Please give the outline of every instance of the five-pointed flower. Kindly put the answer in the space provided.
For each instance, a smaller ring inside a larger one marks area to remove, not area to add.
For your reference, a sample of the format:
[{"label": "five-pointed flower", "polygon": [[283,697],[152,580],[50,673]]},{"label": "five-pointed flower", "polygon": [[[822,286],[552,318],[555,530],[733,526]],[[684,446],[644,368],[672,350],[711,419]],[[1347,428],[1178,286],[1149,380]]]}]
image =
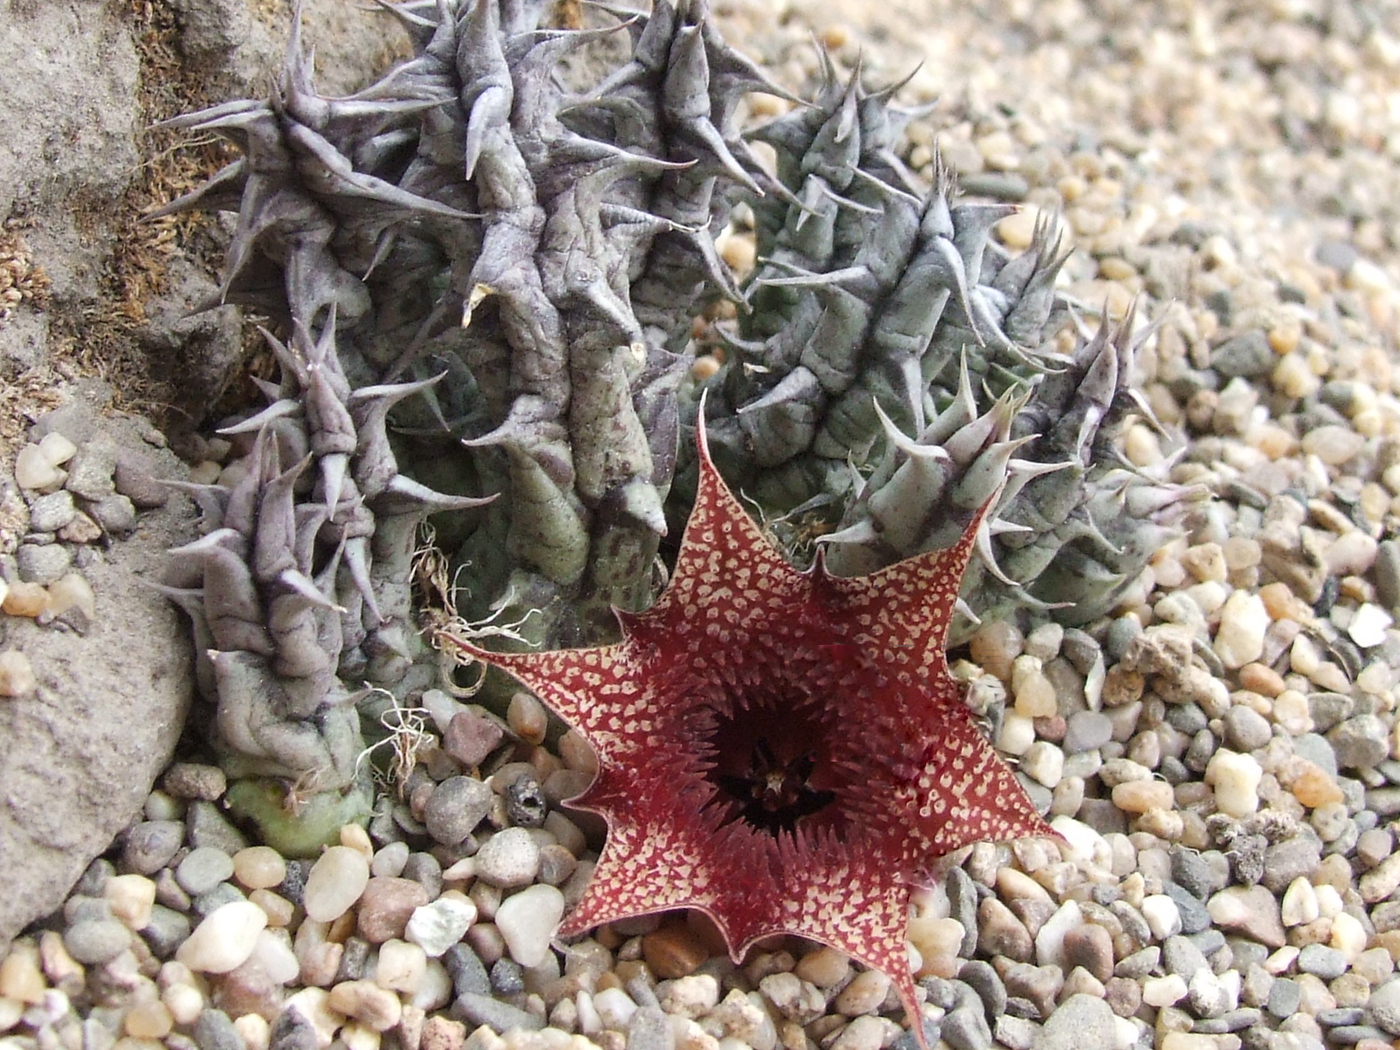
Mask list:
[{"label": "five-pointed flower", "polygon": [[793,933],[831,946],[891,977],[911,1018],[919,1017],[906,940],[911,890],[932,884],[937,859],[972,842],[1053,834],[973,721],[946,663],[944,639],[981,516],[977,515],[955,547],[916,556],[862,578],[833,578],[820,560],[806,573],[795,570],[748,517],[710,460],[702,425],[698,436],[700,476],[697,498],[669,585],[649,611],[619,614],[624,640],[605,647],[522,654],[490,653],[448,633],[439,640],[462,656],[501,667],[529,687],[598,752],[599,776],[571,805],[602,815],[609,831],[594,877],[559,933],[568,937],[613,920],[679,908],[697,908],[714,921],[737,963],[757,939]]}]

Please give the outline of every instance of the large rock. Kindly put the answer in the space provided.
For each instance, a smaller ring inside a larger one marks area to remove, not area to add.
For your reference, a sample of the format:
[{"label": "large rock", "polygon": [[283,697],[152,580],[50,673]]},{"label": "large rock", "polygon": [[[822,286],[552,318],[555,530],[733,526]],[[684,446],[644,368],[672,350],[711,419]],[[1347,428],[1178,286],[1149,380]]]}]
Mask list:
[{"label": "large rock", "polygon": [[[5,745],[0,767],[0,884],[0,952],[24,926],[58,908],[83,869],[137,818],[152,783],[169,760],[183,725],[193,691],[193,656],[188,626],[167,599],[141,582],[157,580],[168,547],[194,538],[194,514],[184,498],[172,498],[165,507],[142,512],[132,537],[115,541],[106,553],[89,546],[83,571],[95,594],[96,617],[81,633],[56,624],[45,627],[19,617],[0,617],[0,647],[21,649],[28,657],[40,686],[28,697],[0,701],[0,739]],[[159,476],[183,476],[183,468],[173,455],[141,440],[142,424],[130,419],[101,417],[78,401],[56,414],[57,429],[79,441],[99,429],[147,461]],[[0,484],[7,482],[12,456],[0,465]]]}]

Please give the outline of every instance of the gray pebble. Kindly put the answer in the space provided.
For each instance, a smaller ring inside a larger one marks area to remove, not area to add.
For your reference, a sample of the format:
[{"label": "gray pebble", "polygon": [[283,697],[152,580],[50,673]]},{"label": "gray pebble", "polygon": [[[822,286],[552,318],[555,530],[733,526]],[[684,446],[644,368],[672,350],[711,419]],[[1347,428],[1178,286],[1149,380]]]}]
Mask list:
[{"label": "gray pebble", "polygon": [[1103,999],[1085,994],[1076,994],[1069,997],[1054,1010],[1034,1039],[1033,1050],[1112,1050],[1116,1045],[1116,1019],[1111,1009]]},{"label": "gray pebble", "polygon": [[412,879],[424,887],[430,900],[436,900],[441,893],[443,884],[441,863],[431,854],[424,852],[415,852],[410,855],[401,874],[405,878]]},{"label": "gray pebble", "polygon": [[1266,946],[1256,941],[1245,938],[1231,937],[1226,939],[1233,955],[1235,968],[1245,972],[1252,966],[1262,966],[1270,951]]},{"label": "gray pebble", "polygon": [[1227,746],[1242,752],[1252,751],[1267,745],[1272,738],[1272,729],[1268,721],[1261,715],[1251,708],[1242,704],[1235,704],[1227,711],[1223,719]]},{"label": "gray pebble", "polygon": [[43,544],[24,543],[15,551],[15,563],[20,579],[26,582],[46,585],[59,579],[67,573],[72,565],[72,554],[66,546],[53,543]]},{"label": "gray pebble", "polygon": [[1226,948],[1226,940],[1222,932],[1218,929],[1211,927],[1194,934],[1188,935],[1187,939],[1198,949],[1207,960],[1213,970],[1220,972],[1221,967],[1214,964],[1214,958],[1218,952]]},{"label": "gray pebble", "polygon": [[1030,1050],[1040,1027],[1033,1022],[1023,1018],[1003,1014],[994,1020],[994,1035],[997,1042],[1011,1050]]},{"label": "gray pebble", "polygon": [[1343,1025],[1354,1025],[1363,1023],[1365,1011],[1360,1007],[1341,1007],[1319,1010],[1315,1015],[1318,1022],[1323,1025],[1333,1027]]},{"label": "gray pebble", "polygon": [[1325,733],[1347,718],[1351,716],[1354,705],[1352,698],[1343,694],[1332,692],[1316,692],[1307,695],[1310,716],[1318,733]]},{"label": "gray pebble", "polygon": [[455,994],[460,997],[465,994],[487,996],[491,995],[491,981],[484,964],[468,944],[458,943],[447,950],[442,957],[442,962],[453,982]]},{"label": "gray pebble", "polygon": [[1167,973],[1178,975],[1188,982],[1198,969],[1208,969],[1209,965],[1205,956],[1196,945],[1186,938],[1178,935],[1167,938],[1163,945],[1162,960]]},{"label": "gray pebble", "polygon": [[95,502],[87,504],[86,512],[108,535],[125,536],[135,529],[137,522],[135,507],[128,497],[117,494],[111,494]]},{"label": "gray pebble", "polygon": [[1392,1036],[1400,1036],[1400,977],[1394,977],[1389,981],[1373,989],[1367,1005],[1367,1016],[1370,1023],[1383,1029]]},{"label": "gray pebble", "polygon": [[1262,1016],[1260,1011],[1255,1008],[1244,1007],[1227,1011],[1215,1017],[1201,1019],[1193,1025],[1193,1032],[1204,1034],[1222,1034],[1239,1031],[1260,1023]]},{"label": "gray pebble", "polygon": [[186,816],[186,832],[190,845],[194,847],[209,846],[218,849],[231,856],[248,847],[249,843],[243,834],[226,819],[215,804],[209,801],[195,800],[190,803]]},{"label": "gray pebble", "polygon": [[335,978],[336,983],[363,979],[371,951],[371,944],[364,938],[352,935],[344,943],[341,959]]},{"label": "gray pebble", "polygon": [[1345,720],[1328,732],[1327,737],[1335,752],[1337,763],[1341,768],[1367,769],[1388,757],[1387,726],[1377,715],[1363,714]]},{"label": "gray pebble", "polygon": [[64,489],[34,498],[29,504],[29,529],[33,532],[55,532],[70,522],[77,512],[72,494]]},{"label": "gray pebble", "polygon": [[292,1007],[282,1011],[272,1026],[269,1038],[269,1050],[318,1050],[319,1042],[315,1027],[297,1008]]},{"label": "gray pebble", "polygon": [[1247,331],[1226,341],[1215,348],[1211,353],[1210,366],[1224,376],[1254,378],[1268,374],[1274,366],[1278,358],[1268,343],[1266,335],[1261,329],[1252,328]]},{"label": "gray pebble", "polygon": [[192,906],[192,901],[189,895],[177,883],[173,872],[167,867],[156,873],[154,880],[156,884],[156,898],[157,902],[167,907],[180,912],[188,912]]},{"label": "gray pebble", "polygon": [[502,958],[492,965],[490,972],[490,984],[496,994],[506,996],[518,994],[525,990],[523,969],[519,964],[508,958]]},{"label": "gray pebble", "polygon": [[196,897],[210,892],[221,883],[233,877],[234,867],[231,857],[221,850],[208,846],[193,849],[180,863],[175,873],[176,880],[186,892]]},{"label": "gray pebble", "polygon": [[1263,835],[1239,835],[1230,843],[1229,866],[1236,882],[1248,886],[1255,885],[1263,878],[1268,847],[1268,840]]},{"label": "gray pebble", "polygon": [[1169,704],[1166,710],[1166,722],[1184,735],[1193,737],[1198,733],[1207,728],[1208,720],[1203,710],[1195,703]]},{"label": "gray pebble", "polygon": [[1262,882],[1271,892],[1281,895],[1292,881],[1299,876],[1310,876],[1316,869],[1321,860],[1321,843],[1313,833],[1308,829],[1268,847],[1264,855],[1264,868]]},{"label": "gray pebble", "polygon": [[295,906],[303,906],[304,889],[313,861],[305,859],[288,860],[286,864],[286,874],[283,881],[277,888],[276,892],[288,900]]},{"label": "gray pebble", "polygon": [[1119,960],[1115,967],[1115,976],[1136,980],[1141,980],[1151,974],[1161,961],[1161,947],[1154,945],[1150,945]]},{"label": "gray pebble", "polygon": [[1015,172],[985,171],[972,174],[961,175],[959,179],[959,188],[969,195],[990,197],[995,200],[1014,203],[1024,200],[1030,189],[1030,185],[1025,177]]},{"label": "gray pebble", "polygon": [[451,846],[461,842],[467,838],[490,810],[494,797],[491,788],[481,781],[471,777],[457,776],[443,781],[436,786],[424,807],[423,815],[428,834],[436,841]]},{"label": "gray pebble", "polygon": [[633,1014],[628,1024],[625,1046],[627,1050],[675,1050],[675,1037],[670,1018],[658,1007],[644,1006]]},{"label": "gray pebble", "polygon": [[[906,1028],[890,1046],[889,1050],[922,1050],[912,1028]],[[935,1046],[940,1038],[941,1026],[939,1022],[924,1018],[920,1018],[924,1036],[928,1046]],[[1018,1050],[1013,1046],[1010,1050]]]},{"label": "gray pebble", "polygon": [[168,488],[155,477],[146,463],[137,455],[124,451],[118,453],[114,474],[115,491],[130,499],[135,506],[142,509],[152,509],[165,505],[169,494]]},{"label": "gray pebble", "polygon": [[1081,675],[1088,675],[1101,655],[1101,648],[1093,636],[1078,628],[1066,628],[1061,643],[1061,653]]},{"label": "gray pebble", "polygon": [[1076,712],[1069,717],[1062,747],[1066,754],[1076,754],[1100,748],[1112,738],[1114,726],[1109,716],[1101,712],[1085,710]]},{"label": "gray pebble", "polygon": [[1375,585],[1378,601],[1393,612],[1400,611],[1400,543],[1392,539],[1380,542],[1377,557],[1371,577]]},{"label": "gray pebble", "polygon": [[1389,1041],[1390,1037],[1385,1030],[1369,1025],[1351,1025],[1334,1027],[1327,1032],[1329,1041],[1344,1045],[1353,1045],[1363,1040],[1370,1040]]},{"label": "gray pebble", "polygon": [[982,1010],[965,1007],[959,1007],[946,1015],[941,1022],[941,1033],[943,1040],[956,1050],[992,1050],[992,1035],[985,1016]]},{"label": "gray pebble", "polygon": [[128,831],[123,845],[122,862],[125,867],[138,874],[151,875],[163,868],[174,856],[181,846],[185,832],[184,824],[176,821],[146,821],[137,824]]},{"label": "gray pebble", "polygon": [[1133,641],[1144,633],[1141,621],[1135,616],[1122,616],[1110,622],[1104,641],[1106,654],[1110,663],[1116,663],[1120,661]]},{"label": "gray pebble", "polygon": [[510,784],[506,792],[507,816],[512,825],[527,828],[537,828],[542,826],[548,813],[548,804],[539,782],[532,774],[527,773],[521,775]]},{"label": "gray pebble", "polygon": [[1270,991],[1266,1007],[1269,1013],[1281,1020],[1288,1018],[1297,1012],[1301,1002],[1301,988],[1294,979],[1284,977],[1280,977],[1275,979]]},{"label": "gray pebble", "polygon": [[206,916],[226,904],[246,899],[243,893],[230,882],[221,882],[208,892],[192,899],[192,910],[200,916]]},{"label": "gray pebble", "polygon": [[190,919],[181,912],[157,903],[152,909],[150,922],[140,932],[153,954],[162,959],[168,959],[183,942],[189,938],[192,927]]},{"label": "gray pebble", "polygon": [[102,895],[108,881],[115,873],[115,869],[111,862],[103,858],[97,858],[90,863],[79,880],[73,887],[72,894],[97,897]]},{"label": "gray pebble", "polygon": [[246,1050],[246,1043],[227,1014],[223,1010],[212,1008],[205,1008],[195,1023],[193,1033],[200,1050]]},{"label": "gray pebble", "polygon": [[958,979],[971,987],[980,1000],[986,1016],[990,1019],[994,1019],[1004,1013],[1007,995],[1003,981],[991,964],[982,960],[971,960],[964,963],[958,973]]},{"label": "gray pebble", "polygon": [[1185,889],[1173,882],[1166,882],[1163,890],[1176,904],[1181,917],[1182,932],[1188,934],[1198,933],[1210,927],[1210,918],[1204,904]]},{"label": "gray pebble", "polygon": [[496,1000],[490,996],[469,992],[457,996],[450,1010],[452,1016],[476,1026],[486,1024],[498,1033],[513,1030],[535,1031],[544,1027],[544,1020],[538,1016]]},{"label": "gray pebble", "polygon": [[64,945],[75,960],[88,965],[105,963],[130,947],[131,936],[126,926],[114,919],[82,919],[69,926],[63,935]]},{"label": "gray pebble", "polygon": [[109,437],[99,436],[81,444],[67,465],[68,475],[64,485],[70,492],[87,500],[100,500],[114,492],[114,474],[116,463],[116,446]]},{"label": "gray pebble", "polygon": [[970,875],[962,867],[954,867],[949,870],[944,883],[950,906],[950,916],[962,924],[964,934],[958,954],[965,959],[971,957],[976,949],[978,933],[977,912],[979,901],[975,884]]},{"label": "gray pebble", "polygon": [[174,763],[165,773],[162,780],[165,791],[174,798],[215,801],[223,795],[227,785],[227,776],[219,766],[190,762]]},{"label": "gray pebble", "polygon": [[1384,787],[1366,790],[1366,805],[1369,810],[1375,813],[1380,817],[1393,817],[1400,813],[1400,787]]},{"label": "gray pebble", "polygon": [[1211,893],[1215,883],[1215,874],[1209,862],[1196,850],[1178,848],[1172,851],[1172,879],[1197,898],[1203,900]]}]

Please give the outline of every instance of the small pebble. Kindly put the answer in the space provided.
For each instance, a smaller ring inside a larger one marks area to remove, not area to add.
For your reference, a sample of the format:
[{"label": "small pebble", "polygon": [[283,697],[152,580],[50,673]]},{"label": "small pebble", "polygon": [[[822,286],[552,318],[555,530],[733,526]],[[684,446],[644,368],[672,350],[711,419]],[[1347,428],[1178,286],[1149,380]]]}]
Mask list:
[{"label": "small pebble", "polygon": [[545,885],[531,885],[506,898],[496,911],[495,922],[513,959],[527,968],[539,965],[548,954],[550,942],[563,914],[565,897],[558,889]]},{"label": "small pebble", "polygon": [[240,900],[222,905],[208,914],[176,952],[176,959],[193,971],[220,974],[227,973],[242,965],[252,954],[259,935],[266,928],[266,915],[256,904]]},{"label": "small pebble", "polygon": [[302,902],[310,919],[323,922],[330,922],[346,912],[360,897],[369,881],[369,865],[366,856],[357,850],[343,846],[331,846],[319,857],[311,869],[304,888]]},{"label": "small pebble", "polygon": [[38,681],[28,657],[19,650],[10,649],[0,651],[0,697],[11,698],[20,698],[28,695],[37,689]]}]

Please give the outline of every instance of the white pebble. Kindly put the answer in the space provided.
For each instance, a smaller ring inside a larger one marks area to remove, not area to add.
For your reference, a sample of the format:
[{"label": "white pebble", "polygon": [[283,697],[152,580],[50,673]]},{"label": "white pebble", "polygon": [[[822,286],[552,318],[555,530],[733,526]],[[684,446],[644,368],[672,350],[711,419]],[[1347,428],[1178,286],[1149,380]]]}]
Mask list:
[{"label": "white pebble", "polygon": [[1174,973],[1161,977],[1149,977],[1143,982],[1142,993],[1142,1001],[1152,1007],[1161,1008],[1175,1004],[1187,995],[1188,987],[1185,980],[1179,975]]},{"label": "white pebble", "polygon": [[1024,755],[1037,739],[1033,720],[1012,710],[1005,713],[996,744],[999,749],[1008,754],[1015,755]]},{"label": "white pebble", "polygon": [[267,1050],[270,1040],[270,1023],[260,1015],[255,1013],[246,1013],[233,1020],[233,1027],[241,1037],[248,1050]]},{"label": "white pebble", "polygon": [[1219,625],[1213,647],[1227,669],[1237,669],[1257,660],[1262,654],[1266,631],[1270,624],[1270,618],[1262,600],[1256,595],[1237,589],[1225,602],[1221,610]]},{"label": "white pebble", "polygon": [[300,975],[300,965],[292,947],[289,936],[285,930],[263,929],[258,933],[250,959],[257,962],[270,979],[281,984],[290,984]]},{"label": "white pebble", "polygon": [[1347,633],[1358,646],[1365,648],[1379,645],[1385,641],[1387,631],[1394,622],[1392,617],[1381,607],[1369,602],[1361,605],[1355,612],[1347,628]]},{"label": "white pebble", "polygon": [[1060,748],[1046,741],[1036,741],[1022,756],[1020,764],[1021,771],[1047,788],[1053,788],[1062,780],[1064,765],[1064,754]]},{"label": "white pebble", "polygon": [[407,862],[410,852],[408,844],[402,841],[395,841],[387,844],[376,852],[371,862],[370,869],[373,876],[397,877],[401,874]]},{"label": "white pebble", "polygon": [[507,828],[492,835],[480,848],[474,858],[477,876],[494,885],[504,888],[528,885],[538,872],[540,860],[540,848],[528,830],[523,828]]},{"label": "white pebble", "polygon": [[191,935],[176,951],[176,959],[194,971],[209,973],[226,973],[238,967],[252,955],[260,932],[266,927],[267,916],[260,907],[250,902],[241,900],[222,905],[209,914],[195,929]]},{"label": "white pebble", "polygon": [[1176,903],[1166,894],[1152,894],[1144,898],[1140,909],[1155,939],[1163,940],[1180,932],[1182,927],[1180,913]]},{"label": "white pebble", "polygon": [[495,922],[513,959],[526,968],[540,965],[548,954],[550,942],[562,917],[565,904],[563,893],[551,886],[541,884],[530,886],[505,899],[496,911]]},{"label": "white pebble", "polygon": [[374,976],[375,983],[388,990],[412,994],[416,992],[423,981],[427,960],[424,950],[419,945],[396,939],[391,939],[380,945]]},{"label": "white pebble", "polygon": [[1066,936],[1071,930],[1081,927],[1084,921],[1081,910],[1077,902],[1071,899],[1064,902],[1054,914],[1042,925],[1035,938],[1036,959],[1039,965],[1067,969],[1064,942]]},{"label": "white pebble", "polygon": [[1219,811],[1232,817],[1244,817],[1258,811],[1259,801],[1257,792],[1263,772],[1257,760],[1248,754],[1241,754],[1220,748],[1210,759],[1205,774],[1206,781],[1214,786],[1216,804]]},{"label": "white pebble", "polygon": [[1340,912],[1333,917],[1329,943],[1331,947],[1341,952],[1347,957],[1348,963],[1353,962],[1366,949],[1368,939],[1366,931],[1358,919],[1346,912]]},{"label": "white pebble", "polygon": [[38,443],[38,447],[47,461],[54,466],[61,466],[68,462],[77,451],[77,446],[68,438],[64,435],[55,431],[45,435]]},{"label": "white pebble", "polygon": [[1319,917],[1319,903],[1315,889],[1305,876],[1298,876],[1289,885],[1282,899],[1281,906],[1281,916],[1284,927],[1291,927],[1313,922]]},{"label": "white pebble", "polygon": [[368,860],[361,851],[345,846],[332,846],[325,851],[312,867],[305,884],[303,902],[308,917],[316,921],[331,922],[346,912],[362,895],[370,877]]},{"label": "white pebble", "polygon": [[439,957],[460,940],[477,918],[477,905],[466,896],[449,891],[434,901],[415,909],[406,926],[405,939],[422,947],[425,955],[431,958]]},{"label": "white pebble", "polygon": [[23,447],[16,458],[14,475],[17,484],[23,489],[31,491],[47,491],[54,490],[61,486],[66,477],[65,472],[57,468],[44,454],[39,445],[31,444]]},{"label": "white pebble", "polygon": [[604,1028],[620,1031],[625,1031],[632,1016],[638,1008],[636,1003],[621,988],[611,987],[598,992],[592,996],[593,1006]]}]

